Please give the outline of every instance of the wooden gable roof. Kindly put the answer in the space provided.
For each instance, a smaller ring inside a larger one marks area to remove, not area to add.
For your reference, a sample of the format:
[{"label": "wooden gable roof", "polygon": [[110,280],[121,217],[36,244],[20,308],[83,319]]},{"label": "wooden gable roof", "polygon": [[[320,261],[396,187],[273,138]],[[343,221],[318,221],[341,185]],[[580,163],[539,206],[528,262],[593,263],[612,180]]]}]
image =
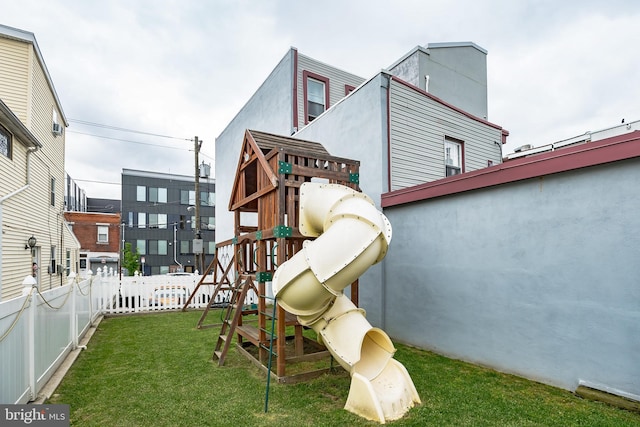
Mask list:
[{"label": "wooden gable roof", "polygon": [[246,129],[236,171],[229,204],[229,211],[241,210],[250,211],[257,211],[257,200],[262,196],[276,189],[278,185],[277,171],[273,170],[267,159],[269,153],[280,150],[296,152],[303,152],[325,156],[331,156],[320,143]]}]

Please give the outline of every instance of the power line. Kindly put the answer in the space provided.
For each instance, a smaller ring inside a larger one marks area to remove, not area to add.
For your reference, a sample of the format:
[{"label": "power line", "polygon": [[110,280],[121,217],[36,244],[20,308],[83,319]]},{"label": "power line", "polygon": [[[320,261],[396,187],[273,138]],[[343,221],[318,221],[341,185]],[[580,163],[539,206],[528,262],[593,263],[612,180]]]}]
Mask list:
[{"label": "power line", "polygon": [[85,135],[100,138],[125,142],[133,143],[143,145],[153,146],[163,148],[179,150],[185,150],[189,151],[187,148],[175,147],[157,144],[129,140],[98,135],[82,132],[70,130],[66,132]]},{"label": "power line", "polygon": [[95,180],[82,179],[72,178],[73,181],[87,182],[94,183],[106,184],[115,185],[121,186],[121,183],[115,182],[111,182]]},{"label": "power line", "polygon": [[194,140],[190,138],[185,138],[172,136],[153,133],[118,127],[110,125],[101,124],[73,118],[69,118],[68,121],[90,126],[122,131],[146,135],[179,140],[190,141]]},{"label": "power line", "polygon": [[[86,121],[81,119],[69,118],[68,120],[71,122],[102,128],[123,131],[146,135],[185,141],[193,141],[193,138],[184,138],[165,135],[130,129]],[[163,148],[178,149],[183,149],[181,148],[175,147],[129,140],[98,135],[78,131],[68,130],[68,132],[90,136],[100,138],[133,143],[144,145],[154,146]],[[215,162],[215,159],[200,151],[200,154]],[[189,151],[193,151],[193,149],[189,149]]]}]

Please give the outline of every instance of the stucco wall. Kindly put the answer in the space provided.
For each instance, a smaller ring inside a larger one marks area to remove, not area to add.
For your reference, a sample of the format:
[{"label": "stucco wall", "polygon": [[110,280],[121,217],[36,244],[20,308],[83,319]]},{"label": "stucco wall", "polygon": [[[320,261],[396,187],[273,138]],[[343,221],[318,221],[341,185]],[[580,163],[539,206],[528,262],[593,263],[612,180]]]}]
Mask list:
[{"label": "stucco wall", "polygon": [[237,167],[245,129],[258,130],[283,135],[290,135],[293,127],[292,102],[293,62],[294,51],[290,50],[283,58],[256,92],[229,124],[216,140],[215,148],[216,208],[215,212],[216,222],[216,241],[220,242],[233,237],[234,218],[228,207],[232,187]]},{"label": "stucco wall", "polygon": [[429,55],[421,55],[420,67],[422,74],[430,76],[429,87],[429,92],[470,113],[481,118],[488,119],[488,109],[487,68],[486,51],[482,51],[473,45],[444,47],[434,47],[434,44],[429,44]]},{"label": "stucco wall", "polygon": [[386,260],[385,329],[394,339],[569,389],[575,389],[580,379],[640,397],[640,286],[640,229],[638,219],[640,200],[634,196],[640,175],[640,160],[636,158],[387,208],[385,212],[394,228],[394,236]]},{"label": "stucco wall", "polygon": [[[411,84],[436,96],[453,105],[481,118],[487,119],[488,113],[487,78],[487,52],[480,47],[470,42],[452,43],[429,43],[427,47],[417,47],[398,62],[392,65],[389,70],[392,74]],[[425,76],[429,76],[429,84],[427,90]]]},{"label": "stucco wall", "polygon": [[[347,99],[333,107],[296,134],[296,138],[319,142],[328,150],[331,155],[348,158],[360,161],[360,188],[379,205],[381,192],[386,191],[386,166],[387,162],[386,141],[386,89],[380,86],[387,84],[387,78],[380,74],[349,95]],[[370,268],[360,279],[359,285],[360,304],[367,312],[367,318],[373,325],[379,325],[383,322],[382,315],[382,263]]]}]

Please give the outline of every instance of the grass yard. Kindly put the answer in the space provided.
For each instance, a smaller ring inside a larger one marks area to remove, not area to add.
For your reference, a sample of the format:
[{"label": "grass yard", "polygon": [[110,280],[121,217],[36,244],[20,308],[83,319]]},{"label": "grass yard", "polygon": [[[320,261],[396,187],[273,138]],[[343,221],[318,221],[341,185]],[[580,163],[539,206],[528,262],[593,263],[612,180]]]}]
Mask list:
[{"label": "grass yard", "polygon": [[[271,383],[268,413],[264,413],[266,377],[234,348],[229,352],[224,366],[220,367],[211,358],[219,328],[199,330],[194,327],[202,313],[193,311],[106,318],[101,324],[48,403],[70,404],[72,426],[235,426],[374,426],[379,424],[367,421],[343,409],[350,386],[349,376],[342,369],[307,383],[293,384]],[[640,426],[640,415],[603,404],[582,399],[569,392],[401,345],[397,345],[396,359],[403,363],[411,375],[423,403],[409,412],[403,419],[386,424],[397,426]],[[218,314],[211,312],[208,319]]]}]

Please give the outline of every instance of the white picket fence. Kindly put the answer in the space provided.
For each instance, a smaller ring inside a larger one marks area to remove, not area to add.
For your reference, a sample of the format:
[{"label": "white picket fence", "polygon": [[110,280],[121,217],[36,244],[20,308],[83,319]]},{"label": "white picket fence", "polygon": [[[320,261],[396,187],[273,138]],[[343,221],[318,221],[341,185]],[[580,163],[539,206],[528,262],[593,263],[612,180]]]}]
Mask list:
[{"label": "white picket fence", "polygon": [[[96,275],[85,278],[71,277],[66,285],[44,291],[30,285],[25,286],[23,296],[0,303],[0,404],[25,403],[35,400],[44,386],[71,351],[77,348],[80,340],[99,317],[106,314],[131,313],[182,309],[187,297],[192,294],[202,276],[140,276],[120,278],[111,271],[105,272],[99,271]],[[200,286],[188,308],[205,308],[209,302],[213,286]],[[218,295],[216,300],[222,301],[225,295]]]}]

